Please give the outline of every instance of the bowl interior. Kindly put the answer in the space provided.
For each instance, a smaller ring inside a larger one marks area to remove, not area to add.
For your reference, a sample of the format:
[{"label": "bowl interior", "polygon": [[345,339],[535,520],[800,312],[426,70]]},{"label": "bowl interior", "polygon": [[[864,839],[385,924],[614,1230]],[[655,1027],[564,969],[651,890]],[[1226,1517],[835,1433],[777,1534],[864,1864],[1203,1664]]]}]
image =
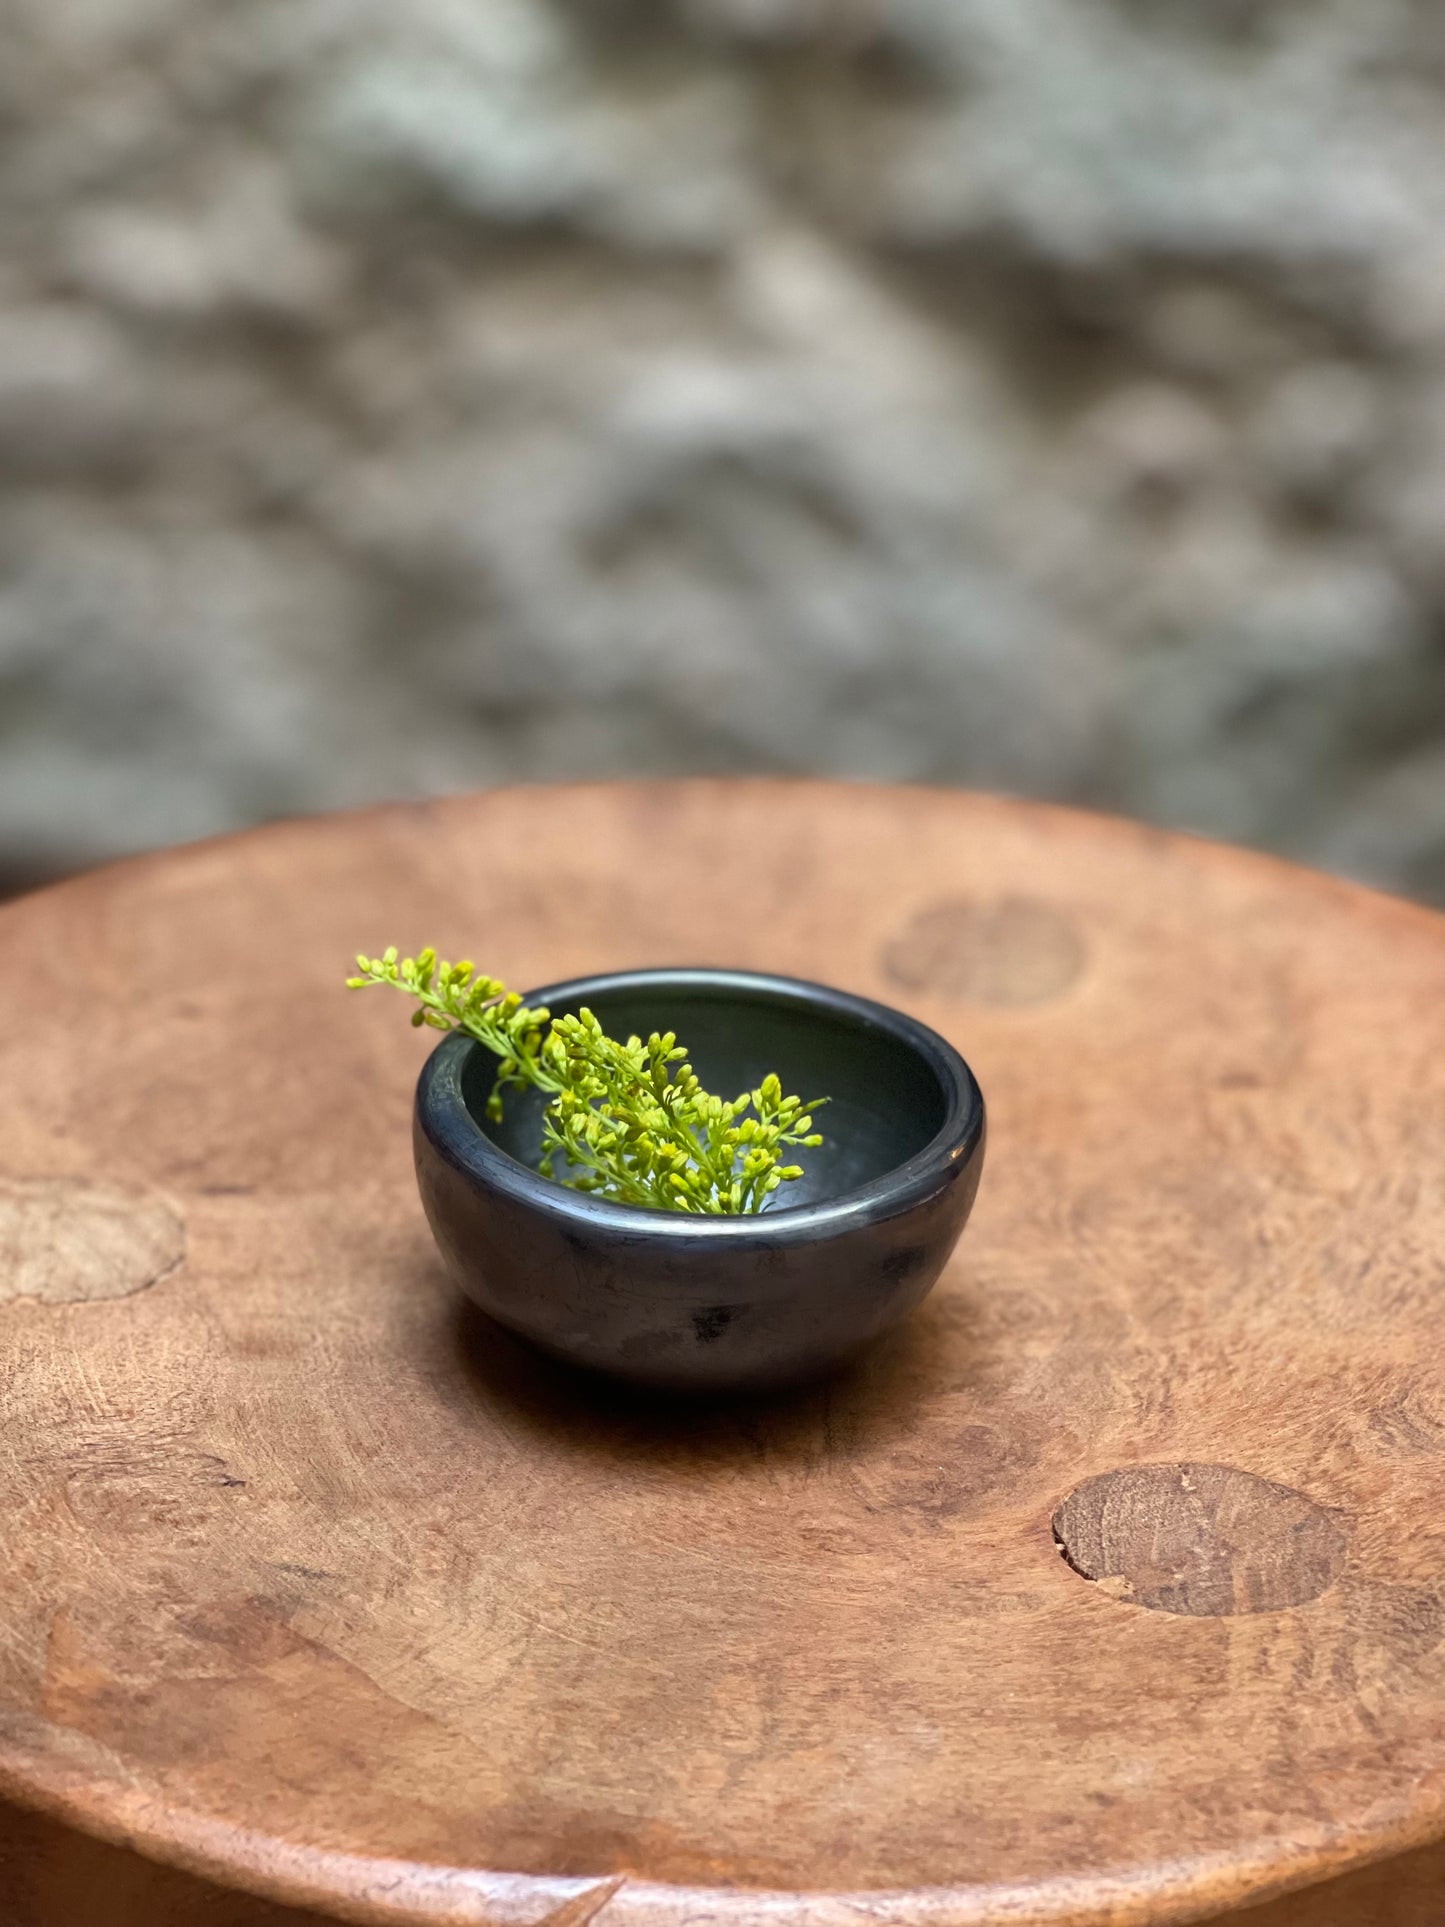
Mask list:
[{"label": "bowl interior", "polygon": [[[705,1088],[728,1099],[757,1086],[768,1072],[776,1071],[787,1093],[831,1099],[816,1115],[815,1126],[826,1138],[822,1146],[794,1154],[806,1176],[783,1187],[770,1209],[796,1208],[842,1195],[885,1175],[921,1151],[941,1131],[947,1116],[946,1092],[927,1059],[903,1039],[855,1015],[806,1004],[777,992],[688,982],[599,990],[579,999],[551,1002],[554,1017],[588,1004],[612,1036],[675,1031]],[[540,1156],[544,1095],[532,1091],[508,1093],[501,1123],[485,1118],[497,1060],[479,1047],[467,1060],[462,1089],[469,1111],[487,1136],[510,1155],[535,1168]]]}]

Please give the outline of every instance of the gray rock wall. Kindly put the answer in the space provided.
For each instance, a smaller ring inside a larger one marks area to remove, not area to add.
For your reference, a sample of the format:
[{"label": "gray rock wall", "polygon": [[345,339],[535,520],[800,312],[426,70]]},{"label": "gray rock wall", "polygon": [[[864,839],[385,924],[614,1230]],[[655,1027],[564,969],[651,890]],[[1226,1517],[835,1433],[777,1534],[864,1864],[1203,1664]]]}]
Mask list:
[{"label": "gray rock wall", "polygon": [[1445,12],[1421,0],[443,0],[6,0],[0,78],[0,870],[25,875],[282,813],[518,777],[765,768],[990,785],[1089,801],[1268,845],[1445,899]]}]

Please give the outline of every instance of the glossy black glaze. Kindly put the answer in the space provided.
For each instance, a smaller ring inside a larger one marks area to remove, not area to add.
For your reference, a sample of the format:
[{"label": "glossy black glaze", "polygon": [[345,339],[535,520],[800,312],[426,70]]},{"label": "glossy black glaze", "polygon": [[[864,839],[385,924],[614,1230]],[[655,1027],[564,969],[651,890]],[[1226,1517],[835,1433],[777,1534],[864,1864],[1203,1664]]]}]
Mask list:
[{"label": "glossy black glaze", "polygon": [[906,1315],[934,1285],[970,1213],[983,1161],[986,1115],[980,1089],[962,1057],[935,1031],[886,1006],[803,981],[716,970],[656,970],[582,979],[527,994],[557,1015],[588,1004],[613,1034],[673,1029],[687,1046],[704,1087],[731,1096],[776,1069],[786,1089],[833,1100],[817,1115],[826,1145],[797,1155],[807,1173],[761,1215],[717,1218],[622,1206],[578,1193],[537,1173],[543,1098],[532,1092],[509,1095],[503,1124],[484,1121],[496,1060],[480,1046],[455,1032],[440,1043],[423,1069],[417,1090],[414,1141],[421,1197],[442,1253],[462,1289],[495,1320],[557,1357],[639,1383],[671,1390],[732,1390],[798,1380],[828,1370]]}]

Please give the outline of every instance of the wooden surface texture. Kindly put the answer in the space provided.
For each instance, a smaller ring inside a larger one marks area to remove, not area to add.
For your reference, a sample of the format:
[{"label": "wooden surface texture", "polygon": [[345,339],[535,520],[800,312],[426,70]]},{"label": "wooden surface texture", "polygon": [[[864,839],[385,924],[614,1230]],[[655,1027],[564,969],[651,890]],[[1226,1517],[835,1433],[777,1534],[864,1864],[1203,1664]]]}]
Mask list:
[{"label": "wooden surface texture", "polygon": [[[1268,860],[1065,811],[925,791],[709,782],[499,794],[292,825],[109,869],[0,911],[0,1898],[4,1927],[305,1927],[315,1919],[517,1927],[1148,1927],[1227,1918],[1238,1927],[1443,1927],[1445,1875],[1445,919]],[[727,1409],[672,1408],[569,1378],[461,1309],[431,1247],[410,1174],[409,1095],[425,1045],[397,1004],[340,991],[350,952],[433,941],[525,987],[586,970],[702,962],[813,976],[903,1005],[953,1038],[990,1099],[991,1157],[974,1219],[937,1293],[895,1339],[829,1386]]]}]

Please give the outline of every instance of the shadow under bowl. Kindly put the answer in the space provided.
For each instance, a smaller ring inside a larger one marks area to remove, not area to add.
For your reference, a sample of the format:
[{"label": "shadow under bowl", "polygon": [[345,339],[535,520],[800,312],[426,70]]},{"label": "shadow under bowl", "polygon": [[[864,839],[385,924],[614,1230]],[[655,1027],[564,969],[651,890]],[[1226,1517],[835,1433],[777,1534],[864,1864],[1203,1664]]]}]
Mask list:
[{"label": "shadow under bowl", "polygon": [[589,977],[527,993],[556,1016],[589,1006],[613,1036],[675,1030],[705,1088],[731,1097],[776,1070],[786,1091],[830,1100],[814,1121],[825,1144],[795,1154],[806,1176],[784,1186],[761,1215],[713,1217],[626,1206],[575,1191],[538,1173],[545,1097],[532,1091],[509,1094],[501,1123],[485,1117],[497,1059],[461,1032],[447,1035],[424,1065],[415,1100],[414,1147],[421,1198],[442,1255],[462,1290],[493,1319],[557,1358],[668,1392],[724,1392],[800,1381],[835,1367],[903,1318],[935,1284],[971,1212],[985,1152],[985,1106],[978,1084],[959,1052],[930,1028],[887,1006],[808,982],[741,972],[671,968]]}]

